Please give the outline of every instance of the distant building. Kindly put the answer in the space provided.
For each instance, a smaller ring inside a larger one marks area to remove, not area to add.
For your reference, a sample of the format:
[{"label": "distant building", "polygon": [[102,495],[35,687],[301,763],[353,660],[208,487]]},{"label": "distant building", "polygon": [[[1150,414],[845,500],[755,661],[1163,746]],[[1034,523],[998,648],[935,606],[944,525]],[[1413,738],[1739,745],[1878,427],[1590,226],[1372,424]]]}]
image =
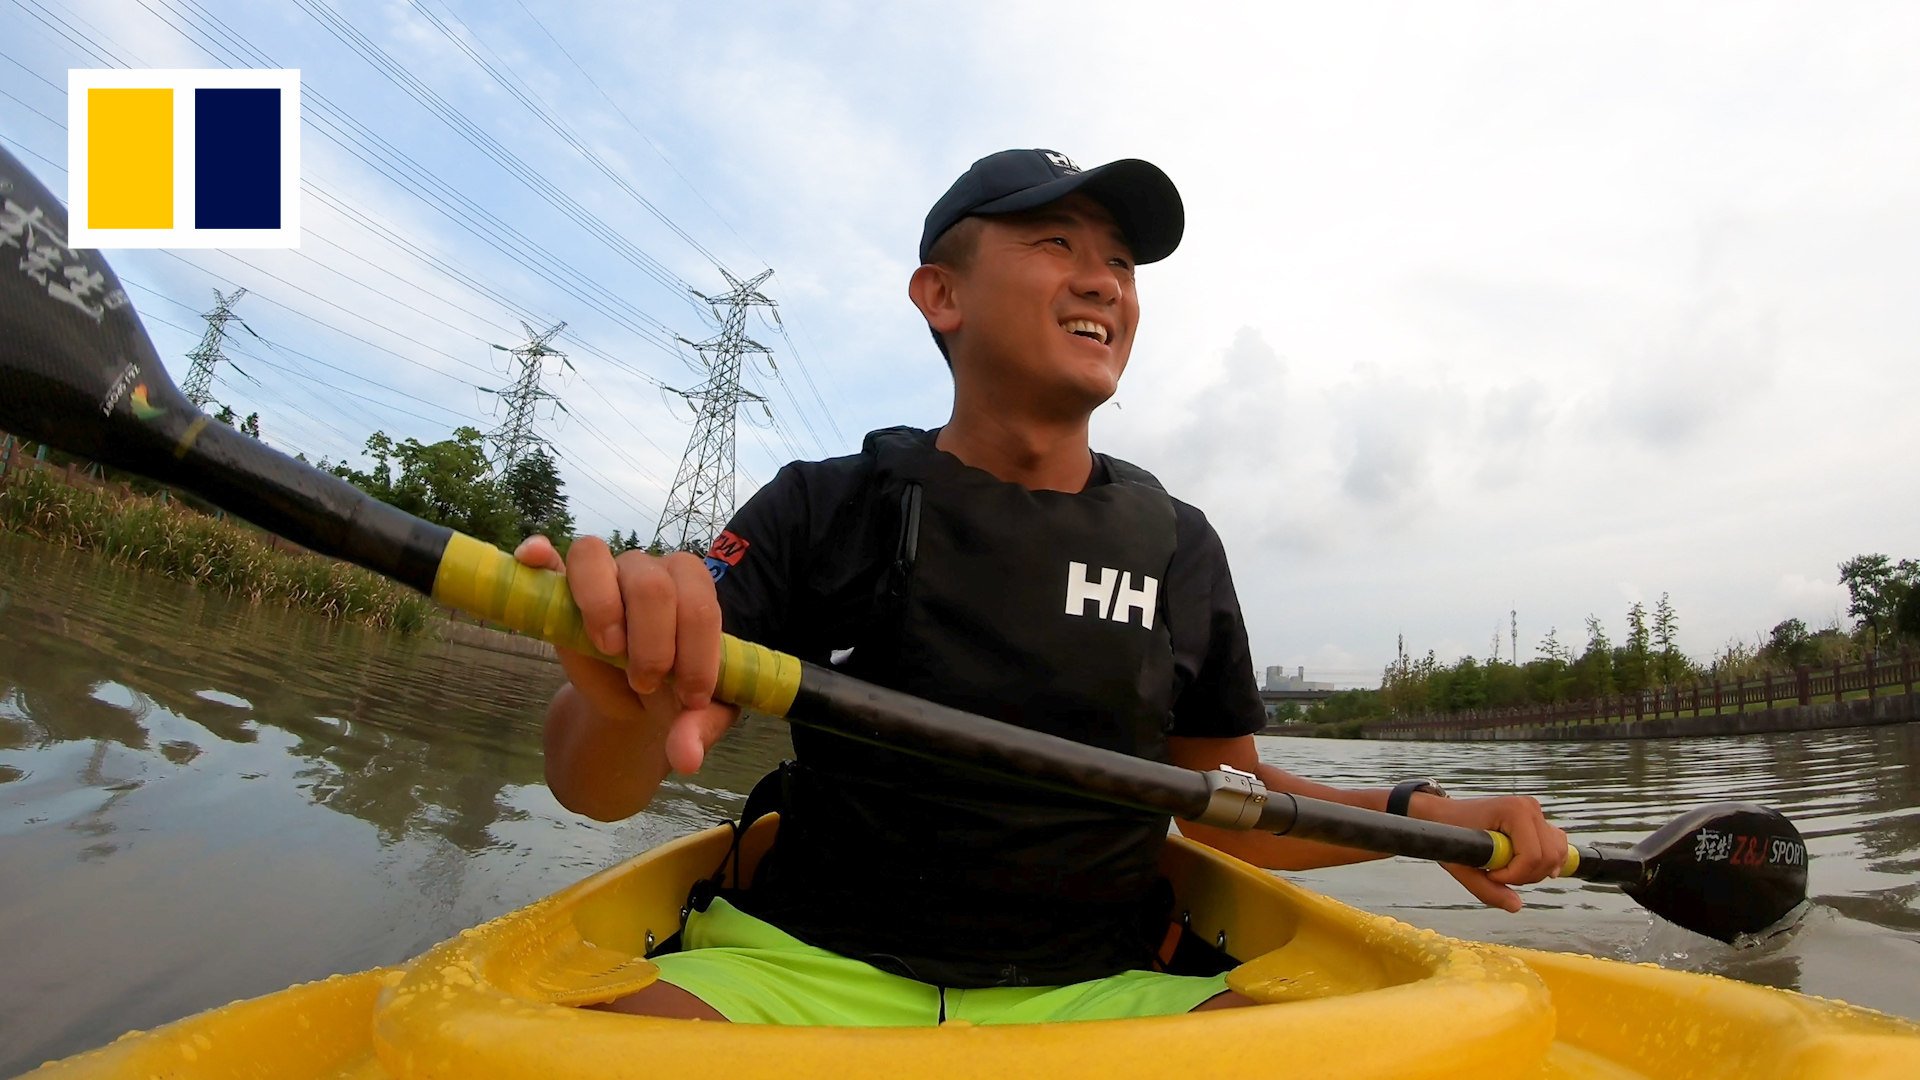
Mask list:
[{"label": "distant building", "polygon": [[1337,690],[1335,683],[1322,682],[1309,682],[1304,679],[1304,666],[1296,667],[1293,674],[1288,674],[1283,666],[1268,666],[1266,672],[1265,691],[1307,691],[1311,690],[1328,691]]}]

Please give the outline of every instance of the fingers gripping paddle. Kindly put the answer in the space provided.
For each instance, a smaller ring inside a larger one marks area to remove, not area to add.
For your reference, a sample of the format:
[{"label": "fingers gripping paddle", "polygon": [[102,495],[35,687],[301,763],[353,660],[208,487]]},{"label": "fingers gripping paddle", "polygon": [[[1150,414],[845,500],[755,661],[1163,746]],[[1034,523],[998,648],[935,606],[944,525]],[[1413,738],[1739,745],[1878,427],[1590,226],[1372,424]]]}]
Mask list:
[{"label": "fingers gripping paddle", "polygon": [[[495,547],[405,513],[203,415],[173,385],[111,269],[97,253],[67,248],[65,209],[4,148],[0,148],[0,428],[182,488],[314,551],[351,561],[461,610],[564,647],[595,654],[561,574],[526,567]],[[1375,851],[1498,869],[1512,856],[1504,835],[1378,813],[1265,790],[1255,777],[1225,769],[1204,773],[1104,750],[936,705],[726,636],[717,698],[841,735],[1128,807],[1226,827],[1258,828]],[[1624,853],[1597,847],[1568,850],[1568,873],[1620,885],[1657,915],[1722,941],[1765,932],[1805,901],[1805,846],[1787,819],[1760,806],[1730,805],[1694,810]]]}]

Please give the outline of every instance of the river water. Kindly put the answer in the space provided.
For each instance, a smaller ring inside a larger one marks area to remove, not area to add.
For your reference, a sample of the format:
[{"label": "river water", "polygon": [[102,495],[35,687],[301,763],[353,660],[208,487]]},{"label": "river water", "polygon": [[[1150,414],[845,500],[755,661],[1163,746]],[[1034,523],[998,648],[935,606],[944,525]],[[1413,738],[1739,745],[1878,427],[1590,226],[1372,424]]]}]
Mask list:
[{"label": "river water", "polygon": [[[400,961],[464,927],[528,902],[595,869],[736,812],[748,786],[788,751],[784,725],[751,718],[713,753],[700,776],[673,781],[647,812],[620,824],[597,824],[561,810],[542,784],[538,718],[560,675],[555,665],[490,650],[394,636],[234,601],[0,533],[0,1076],[208,1007],[330,974]],[[1318,780],[1373,787],[1410,775],[1436,775],[1456,793],[1531,792],[1579,838],[1629,844],[1691,805],[1734,798],[1767,802],[1794,818],[1809,842],[1815,908],[1791,938],[1740,953],[1652,919],[1616,889],[1565,881],[1534,887],[1518,916],[1480,908],[1435,866],[1399,859],[1293,876],[1343,900],[1449,934],[1710,971],[1920,1016],[1920,725],[1811,734],[1621,743],[1444,744],[1261,739],[1265,759]]]}]

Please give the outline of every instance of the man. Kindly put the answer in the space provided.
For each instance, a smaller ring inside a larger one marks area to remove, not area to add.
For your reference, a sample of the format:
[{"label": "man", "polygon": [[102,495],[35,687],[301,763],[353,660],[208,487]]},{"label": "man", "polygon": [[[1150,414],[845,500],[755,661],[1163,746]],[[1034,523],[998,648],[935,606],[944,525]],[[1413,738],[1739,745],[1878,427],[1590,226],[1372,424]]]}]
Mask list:
[{"label": "man", "polygon": [[[1259,762],[1252,736],[1263,724],[1243,625],[1220,541],[1199,511],[1168,496],[1143,469],[1089,451],[1089,416],[1113,395],[1128,362],[1140,314],[1134,267],[1169,256],[1184,230],[1180,196],[1159,168],[1131,159],[1083,172],[1055,151],[1010,150],[978,160],[929,212],[909,290],[952,371],[952,418],[934,433],[899,428],[869,434],[860,455],[787,467],[742,508],[706,563],[691,555],[612,557],[597,539],[577,540],[564,565],[593,641],[630,662],[626,671],[563,651],[568,680],[548,711],[547,781],[565,807],[607,821],[641,810],[669,770],[691,774],[737,712],[713,701],[721,629],[903,691],[1040,730],[1200,770],[1229,765],[1258,775],[1269,788],[1511,834],[1518,855],[1502,872],[1447,868],[1482,902],[1516,911],[1515,886],[1557,873],[1566,842],[1530,798],[1448,799],[1427,781],[1374,792],[1329,789]],[[1169,913],[1155,870],[1167,819],[1109,809],[796,728],[796,767],[782,778],[782,833],[751,889],[696,905],[658,984],[612,1006],[628,1012],[737,1021],[874,1025],[1110,1018],[1246,1005],[1219,977],[1152,971]],[[1297,869],[1360,861],[1374,855],[1315,842],[1181,824],[1186,835],[1266,868]],[[535,537],[519,553],[524,562],[560,568],[550,545]]]}]

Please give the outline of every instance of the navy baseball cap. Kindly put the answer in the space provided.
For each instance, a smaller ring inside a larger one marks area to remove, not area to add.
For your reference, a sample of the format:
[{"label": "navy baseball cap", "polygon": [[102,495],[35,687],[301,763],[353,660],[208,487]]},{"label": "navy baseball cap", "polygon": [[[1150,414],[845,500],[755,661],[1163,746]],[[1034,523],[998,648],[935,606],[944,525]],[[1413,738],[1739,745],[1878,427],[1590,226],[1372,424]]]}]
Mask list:
[{"label": "navy baseball cap", "polygon": [[1098,201],[1113,215],[1138,264],[1153,263],[1173,253],[1184,231],[1184,208],[1177,189],[1163,171],[1142,159],[1121,159],[1083,172],[1065,154],[1043,149],[1012,149],[992,154],[975,162],[934,205],[927,216],[919,249],[921,262],[926,263],[937,240],[954,225],[968,216],[1013,213],[1050,204],[1078,191]]}]

